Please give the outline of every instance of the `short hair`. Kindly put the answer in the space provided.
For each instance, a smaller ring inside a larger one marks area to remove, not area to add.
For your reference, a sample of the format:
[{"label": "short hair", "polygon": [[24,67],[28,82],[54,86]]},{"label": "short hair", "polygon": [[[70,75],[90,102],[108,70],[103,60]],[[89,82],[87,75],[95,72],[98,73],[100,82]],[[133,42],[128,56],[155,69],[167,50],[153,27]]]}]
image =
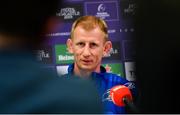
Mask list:
[{"label": "short hair", "polygon": [[108,41],[108,27],[105,21],[102,19],[98,17],[94,16],[86,15],[88,16],[83,16],[77,19],[73,24],[71,30],[71,34],[70,36],[72,40],[73,36],[75,30],[77,26],[81,26],[83,29],[87,30],[91,30],[97,27],[97,25],[100,29],[105,35],[105,41]]}]

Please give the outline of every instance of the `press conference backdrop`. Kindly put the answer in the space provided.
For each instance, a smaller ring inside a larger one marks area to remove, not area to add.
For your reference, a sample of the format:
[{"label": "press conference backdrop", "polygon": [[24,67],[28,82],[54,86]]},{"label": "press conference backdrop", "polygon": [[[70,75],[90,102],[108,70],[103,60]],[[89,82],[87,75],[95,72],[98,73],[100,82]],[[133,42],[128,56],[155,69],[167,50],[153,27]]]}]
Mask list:
[{"label": "press conference backdrop", "polygon": [[50,69],[55,69],[58,75],[61,75],[67,73],[67,69],[69,64],[73,63],[74,58],[72,54],[68,53],[66,45],[66,41],[70,36],[70,32],[73,21],[74,21],[81,16],[88,15],[93,15],[99,17],[103,19],[107,22],[108,26],[108,30],[109,38],[112,42],[113,46],[108,56],[103,59],[102,64],[106,69],[108,73],[109,72],[115,73],[131,81],[134,81],[136,77],[135,75],[134,56],[135,58],[134,40],[133,35],[135,31],[133,23],[133,19],[136,13],[135,11],[137,6],[134,0],[64,0],[63,7],[59,7],[54,15],[55,17],[50,20],[48,28],[50,30],[43,36],[48,39],[42,48],[37,51],[37,57],[39,61],[45,63],[46,67]]}]

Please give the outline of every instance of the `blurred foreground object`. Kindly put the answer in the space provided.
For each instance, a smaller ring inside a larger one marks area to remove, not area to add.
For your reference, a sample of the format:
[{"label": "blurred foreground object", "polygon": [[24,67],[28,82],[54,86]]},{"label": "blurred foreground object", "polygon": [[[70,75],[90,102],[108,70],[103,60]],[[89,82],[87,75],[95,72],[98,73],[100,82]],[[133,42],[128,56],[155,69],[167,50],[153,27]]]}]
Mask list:
[{"label": "blurred foreground object", "polygon": [[148,0],[138,0],[139,8],[137,12],[136,23],[137,36],[136,37],[137,54],[136,58],[137,80],[141,94],[139,98],[139,105],[141,109],[142,113],[180,113],[180,107],[179,105],[180,101],[179,99],[180,95],[178,94],[179,88],[179,80],[177,80],[179,77],[180,53],[180,28],[179,30],[180,24],[180,1],[176,0],[160,0],[156,1]]},{"label": "blurred foreground object", "polygon": [[27,1],[13,1],[7,0],[0,3],[0,16],[1,14],[0,23],[0,93],[1,91],[0,100],[0,113],[5,114],[17,114],[24,113],[22,114],[35,113],[97,113],[101,113],[101,104],[98,98],[98,95],[92,83],[86,80],[82,80],[77,78],[60,78],[55,75],[54,72],[47,69],[41,64],[37,62],[33,54],[33,50],[40,46],[42,42],[41,34],[43,26],[48,18],[50,18],[53,14],[53,10],[58,3],[54,1],[44,1],[42,2],[33,0]]}]

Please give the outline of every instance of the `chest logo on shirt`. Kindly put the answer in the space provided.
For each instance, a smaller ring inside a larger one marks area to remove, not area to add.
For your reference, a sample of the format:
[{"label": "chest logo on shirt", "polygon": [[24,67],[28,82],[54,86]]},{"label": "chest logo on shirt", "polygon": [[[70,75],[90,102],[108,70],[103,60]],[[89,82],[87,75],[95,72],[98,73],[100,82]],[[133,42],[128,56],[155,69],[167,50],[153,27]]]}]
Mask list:
[{"label": "chest logo on shirt", "polygon": [[111,97],[110,96],[110,89],[109,89],[104,92],[106,93],[103,93],[102,98],[102,102],[108,101],[112,101]]},{"label": "chest logo on shirt", "polygon": [[135,89],[135,84],[131,82],[126,82],[128,83],[123,84],[130,89]]}]

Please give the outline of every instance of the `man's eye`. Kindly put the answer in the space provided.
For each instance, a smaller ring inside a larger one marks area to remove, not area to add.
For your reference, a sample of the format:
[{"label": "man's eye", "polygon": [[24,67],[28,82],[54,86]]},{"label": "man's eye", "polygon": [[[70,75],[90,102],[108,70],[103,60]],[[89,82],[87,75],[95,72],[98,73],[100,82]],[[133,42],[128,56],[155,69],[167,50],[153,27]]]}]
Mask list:
[{"label": "man's eye", "polygon": [[92,47],[96,47],[99,46],[95,43],[91,43],[90,46]]},{"label": "man's eye", "polygon": [[84,46],[84,43],[80,42],[76,44],[79,46]]}]

